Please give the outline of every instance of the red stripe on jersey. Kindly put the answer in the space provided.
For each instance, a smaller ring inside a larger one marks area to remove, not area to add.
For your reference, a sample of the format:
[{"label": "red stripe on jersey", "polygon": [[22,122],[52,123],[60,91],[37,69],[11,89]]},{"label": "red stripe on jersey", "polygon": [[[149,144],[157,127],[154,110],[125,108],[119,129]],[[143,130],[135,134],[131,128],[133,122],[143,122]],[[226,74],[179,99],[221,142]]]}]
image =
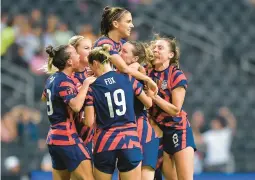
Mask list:
[{"label": "red stripe on jersey", "polygon": [[139,142],[134,141],[130,139],[128,146],[129,150],[131,148],[137,147],[140,148],[141,146]]},{"label": "red stripe on jersey", "polygon": [[143,128],[143,117],[139,117],[137,120],[137,128],[139,140],[141,143]]},{"label": "red stripe on jersey", "polygon": [[71,141],[67,141],[57,140],[51,139],[50,143],[51,142],[50,144],[56,145],[60,145],[64,146],[76,144],[74,143],[69,142]]},{"label": "red stripe on jersey", "polygon": [[67,96],[68,94],[69,93],[65,90],[66,91],[60,91],[59,94],[61,97]]},{"label": "red stripe on jersey", "polygon": [[109,138],[114,132],[115,131],[112,131],[108,132],[110,131],[106,132],[106,133],[101,140],[100,145],[99,143],[99,147],[97,151],[100,152],[102,151],[105,145]]},{"label": "red stripe on jersey", "polygon": [[109,50],[113,50],[114,45],[113,41],[112,41],[108,39],[104,39],[102,40],[101,40],[97,42],[97,46],[101,46],[102,45],[107,44],[111,45],[111,49]]},{"label": "red stripe on jersey", "polygon": [[90,159],[91,158],[89,154],[85,148],[84,148],[82,144],[78,144],[79,147],[84,154],[87,159]]},{"label": "red stripe on jersey", "polygon": [[138,81],[136,79],[133,84],[133,90],[136,90],[138,83]]},{"label": "red stripe on jersey", "polygon": [[61,82],[60,85],[60,87],[70,87],[74,89],[75,89],[75,85],[70,82]]},{"label": "red stripe on jersey", "polygon": [[116,149],[117,146],[120,141],[123,137],[124,136],[117,135],[114,139],[110,146],[108,150],[110,151]]},{"label": "red stripe on jersey", "polygon": [[141,93],[142,87],[141,87],[137,89],[136,88],[135,95],[139,95],[137,94]]},{"label": "red stripe on jersey", "polygon": [[[184,129],[182,131],[183,135],[182,133],[182,142],[181,149],[182,149],[186,148],[187,144],[186,140],[187,136],[186,138],[187,132],[186,131],[188,130]],[[182,124],[186,124],[186,120],[185,122]]]},{"label": "red stripe on jersey", "polygon": [[184,74],[180,74],[177,78],[177,80],[176,78],[174,82],[172,82],[172,87],[175,87],[180,81],[185,80],[186,80],[186,78]]}]

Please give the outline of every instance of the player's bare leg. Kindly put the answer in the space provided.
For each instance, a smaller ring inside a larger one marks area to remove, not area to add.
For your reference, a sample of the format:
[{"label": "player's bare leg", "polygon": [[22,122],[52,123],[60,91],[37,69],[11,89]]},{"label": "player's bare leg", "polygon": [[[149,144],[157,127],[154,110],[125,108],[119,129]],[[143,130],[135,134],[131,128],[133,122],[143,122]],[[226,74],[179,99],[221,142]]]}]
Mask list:
[{"label": "player's bare leg", "polygon": [[53,168],[52,172],[53,178],[53,180],[70,180],[70,174],[71,174],[67,169],[65,170],[57,170]]},{"label": "player's bare leg", "polygon": [[174,154],[174,158],[177,172],[178,180],[193,180],[194,164],[194,150],[192,147],[188,147]]},{"label": "player's bare leg", "polygon": [[92,165],[90,160],[85,160],[83,161],[82,161],[79,165],[71,174],[71,176],[72,180],[94,180]]},{"label": "player's bare leg", "polygon": [[165,152],[163,152],[163,159],[162,172],[165,178],[165,180],[178,180],[177,175],[175,163],[174,158]]},{"label": "player's bare leg", "polygon": [[121,180],[141,180],[141,161],[138,166],[135,168],[127,172],[120,172],[120,176]]}]

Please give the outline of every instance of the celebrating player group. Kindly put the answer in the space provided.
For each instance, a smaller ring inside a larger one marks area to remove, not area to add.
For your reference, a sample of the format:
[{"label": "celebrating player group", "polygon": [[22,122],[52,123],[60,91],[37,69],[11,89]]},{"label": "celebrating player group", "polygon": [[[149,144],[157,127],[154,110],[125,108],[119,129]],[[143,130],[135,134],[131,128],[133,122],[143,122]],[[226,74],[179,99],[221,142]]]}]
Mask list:
[{"label": "celebrating player group", "polygon": [[101,36],[94,44],[87,37],[79,36],[74,36],[64,45],[56,47],[49,46],[45,49],[49,56],[46,69],[50,76],[47,80],[41,99],[46,102],[48,118],[50,122],[50,127],[47,138],[47,143],[52,162],[54,180],[111,180],[114,172],[118,171],[118,178],[122,180],[159,180],[163,179],[170,180],[193,180],[193,157],[196,149],[190,124],[187,117],[187,113],[182,108],[184,102],[187,86],[187,80],[184,74],[179,68],[179,59],[180,51],[175,39],[156,36],[151,42],[147,43],[132,41],[127,41],[133,27],[132,16],[130,12],[123,8],[106,6],[103,11],[101,22]]}]

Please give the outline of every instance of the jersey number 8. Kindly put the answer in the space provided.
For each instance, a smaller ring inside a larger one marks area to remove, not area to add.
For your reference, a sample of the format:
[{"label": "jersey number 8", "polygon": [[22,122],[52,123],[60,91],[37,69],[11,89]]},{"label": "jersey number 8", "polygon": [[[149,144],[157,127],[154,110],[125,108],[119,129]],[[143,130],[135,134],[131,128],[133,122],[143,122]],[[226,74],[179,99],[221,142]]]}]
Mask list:
[{"label": "jersey number 8", "polygon": [[[116,114],[119,116],[121,116],[125,114],[126,112],[126,105],[125,94],[123,90],[122,89],[119,89],[115,90],[113,94],[113,98],[115,105],[120,107],[121,105],[122,107],[123,108],[119,108],[115,110]],[[114,118],[114,113],[112,101],[110,92],[106,92],[108,93],[105,93],[105,98],[106,96],[110,115],[111,118]],[[120,95],[120,99],[119,100],[118,95]]]}]

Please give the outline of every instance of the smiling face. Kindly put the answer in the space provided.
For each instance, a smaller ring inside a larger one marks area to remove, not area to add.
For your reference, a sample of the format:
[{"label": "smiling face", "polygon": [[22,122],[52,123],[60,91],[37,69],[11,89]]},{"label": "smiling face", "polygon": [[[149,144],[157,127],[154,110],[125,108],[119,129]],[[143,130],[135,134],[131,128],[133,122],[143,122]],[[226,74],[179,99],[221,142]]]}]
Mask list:
[{"label": "smiling face", "polygon": [[86,64],[88,64],[88,60],[87,58],[90,52],[91,52],[92,46],[92,41],[89,39],[82,39],[79,43],[76,49],[77,49],[77,53],[80,55],[80,59],[81,63]]},{"label": "smiling face", "polygon": [[154,58],[153,65],[157,66],[166,64],[167,63],[169,64],[170,59],[174,56],[173,52],[171,52],[171,50],[167,41],[165,40],[156,40],[154,44],[153,45],[153,50]]},{"label": "smiling face", "polygon": [[127,11],[128,12],[124,12],[124,13],[120,18],[119,20],[115,21],[113,21],[113,25],[118,31],[122,39],[123,38],[127,38],[131,35],[131,31],[134,26],[132,21],[132,17],[131,13]]},{"label": "smiling face", "polygon": [[67,53],[69,53],[70,57],[69,56],[68,64],[72,67],[73,71],[78,71],[80,64],[80,56],[77,52],[74,47],[70,45],[66,50]]}]

